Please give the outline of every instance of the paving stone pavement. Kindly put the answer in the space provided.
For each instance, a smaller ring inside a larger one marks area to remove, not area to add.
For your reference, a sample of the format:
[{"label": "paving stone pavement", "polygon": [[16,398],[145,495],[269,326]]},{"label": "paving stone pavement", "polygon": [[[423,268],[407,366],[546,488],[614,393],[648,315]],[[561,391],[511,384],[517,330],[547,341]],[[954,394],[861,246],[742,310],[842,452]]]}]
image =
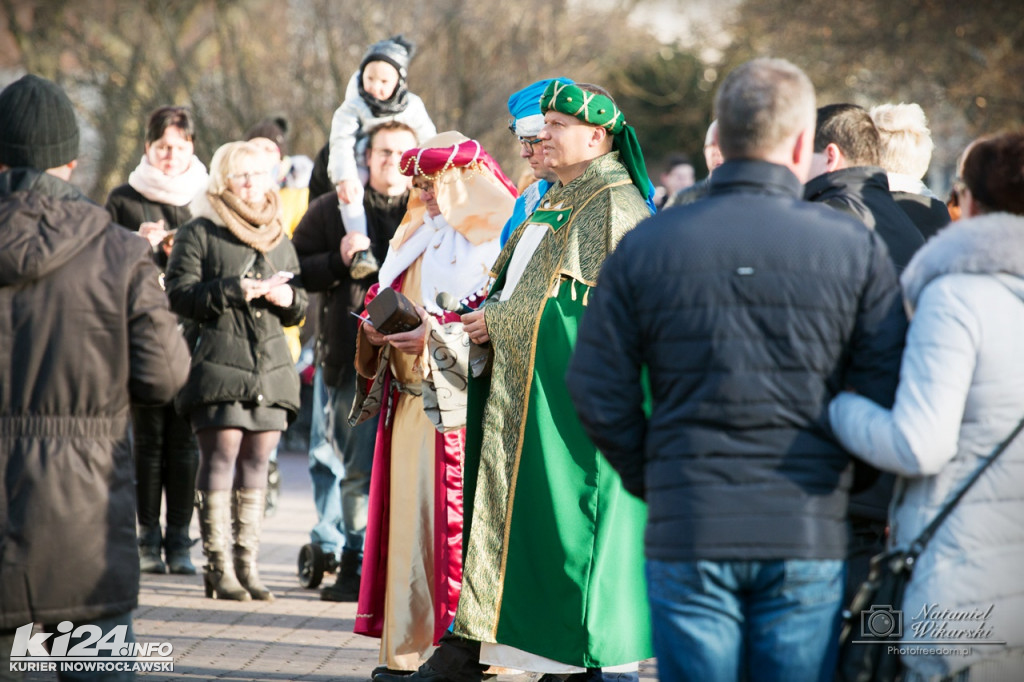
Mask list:
[{"label": "paving stone pavement", "polygon": [[[276,598],[275,602],[234,602],[204,598],[201,576],[143,575],[138,609],[133,616],[137,641],[173,644],[173,673],[140,673],[140,679],[154,680],[291,681],[314,682],[367,682],[371,670],[378,665],[378,640],[352,633],[356,604],[319,601],[319,591],[303,588],[298,581],[297,560],[301,547],[309,541],[309,532],[316,520],[305,453],[282,453],[278,461],[282,475],[282,493],[278,512],[264,521],[259,571]],[[641,680],[648,682],[656,679],[654,660],[641,663]],[[499,675],[498,682],[531,682],[537,675]],[[53,680],[51,675],[30,673],[25,676],[25,682]],[[201,569],[203,561],[199,544],[192,551],[193,563]],[[191,536],[200,536],[194,519]],[[324,577],[324,585],[333,581],[333,574]]]}]

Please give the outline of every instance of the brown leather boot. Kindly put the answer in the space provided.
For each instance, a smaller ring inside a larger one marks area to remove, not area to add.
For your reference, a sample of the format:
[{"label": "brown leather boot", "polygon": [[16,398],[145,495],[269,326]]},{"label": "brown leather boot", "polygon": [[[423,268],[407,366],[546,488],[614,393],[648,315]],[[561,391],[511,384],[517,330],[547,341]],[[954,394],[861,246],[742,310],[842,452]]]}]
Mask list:
[{"label": "brown leather boot", "polygon": [[255,600],[274,601],[274,595],[262,584],[258,570],[258,556],[261,526],[265,507],[265,489],[240,489],[233,492],[232,518],[234,534],[234,569],[240,583]]},{"label": "brown leather boot", "polygon": [[227,490],[219,491],[198,491],[198,513],[204,554],[207,560],[204,576],[205,593],[207,597],[244,601],[251,600],[250,594],[237,580],[234,569],[228,558],[228,529],[230,524],[232,491]]}]

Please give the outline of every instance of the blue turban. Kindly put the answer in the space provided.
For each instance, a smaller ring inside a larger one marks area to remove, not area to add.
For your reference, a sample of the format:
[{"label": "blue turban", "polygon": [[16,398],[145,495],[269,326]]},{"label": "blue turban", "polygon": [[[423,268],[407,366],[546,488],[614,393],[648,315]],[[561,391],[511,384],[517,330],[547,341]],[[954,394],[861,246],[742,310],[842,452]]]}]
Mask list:
[{"label": "blue turban", "polygon": [[540,80],[512,94],[508,100],[508,109],[511,116],[510,129],[518,136],[526,138],[534,138],[539,134],[544,122],[544,117],[539,105],[540,99],[550,82],[554,80],[567,84],[573,84],[573,80],[566,78]]}]

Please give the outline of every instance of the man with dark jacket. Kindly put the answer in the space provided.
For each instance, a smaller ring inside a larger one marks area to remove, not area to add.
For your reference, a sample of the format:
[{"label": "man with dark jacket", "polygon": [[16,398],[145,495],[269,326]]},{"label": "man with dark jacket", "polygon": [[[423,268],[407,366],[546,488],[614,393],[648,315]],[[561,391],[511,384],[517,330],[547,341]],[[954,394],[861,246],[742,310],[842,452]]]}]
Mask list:
[{"label": "man with dark jacket", "polygon": [[881,139],[867,110],[852,104],[833,104],[818,108],[811,169],[804,196],[807,200],[824,203],[857,217],[884,240],[898,272],[902,271],[914,253],[924,242],[923,235],[891,196],[886,172],[880,167]]},{"label": "man with dark jacket", "polygon": [[645,542],[648,592],[660,678],[676,680],[774,679],[831,681],[834,668],[847,546],[846,509],[852,474],[851,459],[831,437],[825,411],[830,398],[848,387],[889,405],[894,393],[905,325],[894,269],[882,239],[853,218],[800,200],[811,159],[814,130],[814,90],[806,74],[785,60],[758,59],[741,66],[725,78],[716,100],[723,165],[714,171],[708,198],[652,217],[626,236],[605,263],[581,325],[577,349],[568,371],[568,389],[585,429],[631,491],[648,502]]},{"label": "man with dark jacket", "polygon": [[[810,178],[805,187],[805,199],[826,204],[856,216],[884,240],[897,272],[902,272],[915,252],[924,244],[924,236],[890,192],[887,174],[880,166],[882,151],[881,137],[868,111],[854,104],[833,104],[818,108],[815,135],[815,145]],[[870,487],[851,496],[849,512],[853,535],[850,549],[846,593],[847,603],[867,576],[871,557],[884,550],[888,509],[895,481],[895,475],[880,474],[867,464],[858,464],[867,480],[874,479]]]},{"label": "man with dark jacket", "polygon": [[[189,353],[159,282],[159,272],[146,241],[111,222],[105,210],[89,201],[68,180],[77,163],[79,132],[70,100],[56,84],[29,74],[0,92],[0,666],[9,671],[6,657],[31,655],[55,635],[32,635],[32,623],[41,623],[47,633],[70,633],[70,645],[96,640],[83,625],[98,625],[106,641],[131,641],[131,611],[138,605],[139,567],[136,545],[134,471],[129,435],[129,404],[161,404],[170,401],[185,382],[189,367]],[[73,679],[134,680],[133,673],[98,672]]]},{"label": "man with dark jacket", "polygon": [[387,122],[370,131],[367,150],[369,177],[363,196],[369,234],[346,234],[333,191],[314,200],[291,238],[300,259],[303,284],[310,292],[323,292],[317,339],[317,364],[327,389],[328,437],[337,460],[325,463],[311,456],[310,469],[320,521],[311,534],[325,552],[342,552],[336,583],[321,590],[321,598],[328,601],[357,601],[359,588],[359,569],[366,525],[370,475],[377,424],[376,418],[350,428],[347,417],[354,398],[356,376],[354,364],[358,319],[350,313],[361,311],[367,290],[377,279],[376,273],[359,280],[352,279],[349,266],[355,253],[370,248],[379,263],[385,260],[389,242],[405,213],[410,179],[400,173],[399,162],[404,151],[415,146],[417,139],[411,128],[399,122]]}]

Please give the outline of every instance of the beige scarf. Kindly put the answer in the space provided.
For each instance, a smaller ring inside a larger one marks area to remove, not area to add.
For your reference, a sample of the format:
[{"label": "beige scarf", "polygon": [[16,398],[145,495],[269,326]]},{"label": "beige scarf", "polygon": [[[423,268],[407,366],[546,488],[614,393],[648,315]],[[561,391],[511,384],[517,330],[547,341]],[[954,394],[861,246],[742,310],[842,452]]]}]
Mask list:
[{"label": "beige scarf", "polygon": [[227,189],[221,195],[207,194],[208,198],[215,211],[223,219],[228,230],[242,242],[263,253],[269,252],[281,241],[285,234],[280,214],[278,194],[273,191],[267,192],[267,202],[261,210],[257,210]]}]

